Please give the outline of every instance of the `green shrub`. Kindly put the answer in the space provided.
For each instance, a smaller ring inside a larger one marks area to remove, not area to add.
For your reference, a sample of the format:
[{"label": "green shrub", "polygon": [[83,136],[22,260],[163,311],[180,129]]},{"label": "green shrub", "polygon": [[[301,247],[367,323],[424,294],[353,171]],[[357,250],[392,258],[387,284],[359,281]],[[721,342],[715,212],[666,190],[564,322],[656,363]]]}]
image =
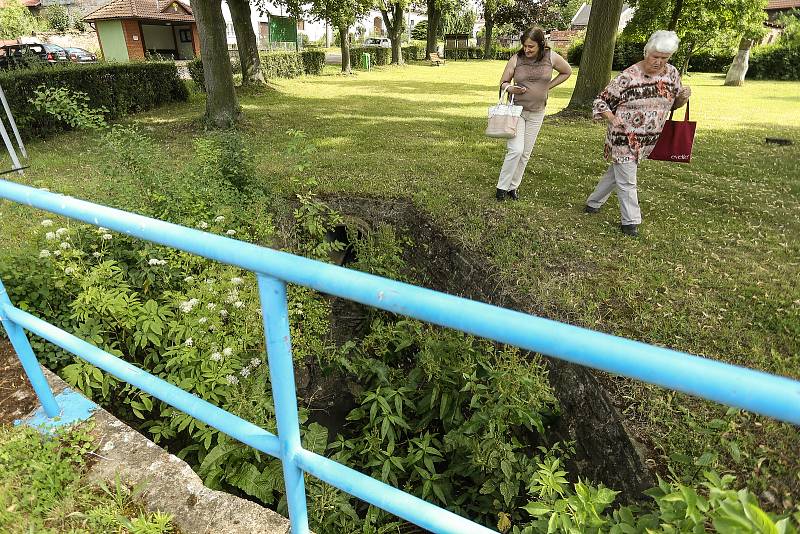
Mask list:
[{"label": "green shrub", "polygon": [[[445,49],[445,58],[455,60],[480,59],[484,59],[484,50],[480,47],[468,47],[470,48],[454,49]],[[506,58],[497,58],[501,60]],[[498,50],[493,50],[494,52]]]},{"label": "green shrub", "polygon": [[391,50],[387,48],[365,47],[352,47],[350,50],[350,59],[352,68],[361,68],[361,58],[362,54],[369,54],[371,66],[381,66],[388,65],[391,61]]},{"label": "green shrub", "polygon": [[204,72],[203,68],[202,59],[198,57],[190,61],[187,66],[189,71],[190,76],[197,86],[201,91],[205,92]]},{"label": "green shrub", "polygon": [[425,46],[423,45],[421,46],[414,44],[402,47],[402,56],[405,61],[418,60],[425,60]]},{"label": "green shrub", "polygon": [[71,128],[78,129],[101,129],[107,125],[103,115],[108,111],[104,108],[92,109],[89,105],[89,98],[85,93],[71,90],[65,87],[52,88],[41,85],[34,93],[34,97],[28,100],[39,111],[44,111]]},{"label": "green shrub", "polygon": [[71,26],[70,16],[66,9],[63,5],[56,4],[45,8],[45,17],[50,27],[54,30],[63,33],[69,30]]},{"label": "green shrub", "polygon": [[107,109],[107,119],[111,120],[137,112],[146,110],[171,102],[188,100],[188,90],[178,77],[175,63],[128,63],[123,64],[68,65],[36,70],[19,70],[0,73],[0,84],[4,89],[17,123],[23,133],[29,136],[43,136],[64,130],[67,124],[45,110],[32,107],[28,99],[42,88],[65,88],[71,91],[83,93],[87,96],[86,104],[90,109]]},{"label": "green shrub", "polygon": [[301,55],[304,72],[308,75],[317,75],[321,74],[325,63],[325,52],[317,50],[302,50]]},{"label": "green shrub", "polygon": [[260,53],[261,65],[265,78],[292,78],[300,76],[304,73],[304,65],[301,55],[296,52],[284,51],[271,51],[264,53]]},{"label": "green shrub", "polygon": [[[733,54],[723,50],[700,51],[692,55],[688,70],[699,72],[725,72],[733,60]],[[620,39],[616,42],[612,66],[613,70],[620,71],[625,69],[639,61],[643,58],[644,43]],[[576,40],[569,48],[566,58],[571,65],[578,66],[582,56],[584,40]],[[678,54],[672,60],[673,64],[678,65],[682,64],[682,60]]]},{"label": "green shrub", "polygon": [[794,80],[800,80],[800,44],[786,44],[780,43],[776,45],[770,45],[756,48],[751,55],[747,77],[753,79]]}]

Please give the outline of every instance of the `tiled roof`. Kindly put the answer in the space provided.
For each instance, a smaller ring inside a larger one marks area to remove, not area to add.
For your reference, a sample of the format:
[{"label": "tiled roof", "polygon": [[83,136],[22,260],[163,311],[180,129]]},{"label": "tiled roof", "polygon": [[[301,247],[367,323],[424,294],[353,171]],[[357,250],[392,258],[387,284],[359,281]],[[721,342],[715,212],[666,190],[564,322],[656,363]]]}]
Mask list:
[{"label": "tiled roof", "polygon": [[33,7],[37,7],[41,5],[41,0],[21,0],[22,5],[29,8]]},{"label": "tiled roof", "polygon": [[796,0],[770,0],[766,6],[765,10],[790,9],[796,8],[800,8],[800,1]]},{"label": "tiled roof", "polygon": [[91,21],[117,19],[138,19],[183,22],[194,22],[194,18],[190,7],[179,0],[114,0],[108,4],[85,16],[84,20]]}]

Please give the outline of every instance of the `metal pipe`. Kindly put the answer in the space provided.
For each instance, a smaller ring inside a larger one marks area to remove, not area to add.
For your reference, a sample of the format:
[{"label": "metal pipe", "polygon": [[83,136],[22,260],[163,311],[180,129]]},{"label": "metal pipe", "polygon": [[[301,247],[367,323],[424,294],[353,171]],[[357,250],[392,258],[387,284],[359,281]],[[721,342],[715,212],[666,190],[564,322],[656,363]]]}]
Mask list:
[{"label": "metal pipe", "polygon": [[288,305],[285,282],[262,274],[257,275],[272,389],[276,415],[288,509],[293,534],[308,534],[309,530],[303,471],[295,464],[295,456],[301,449],[297,403],[288,315]]},{"label": "metal pipe", "polygon": [[68,333],[9,304],[0,303],[0,312],[19,325],[107,372],[203,422],[240,441],[270,455],[281,458],[280,444],[277,436],[208,402],[185,391]]},{"label": "metal pipe", "polygon": [[14,118],[1,85],[0,87],[0,100],[4,108],[12,130],[14,134],[21,152],[22,156],[26,159],[28,158],[27,152],[24,145]]},{"label": "metal pipe", "polygon": [[10,341],[47,416],[53,418],[60,415],[60,409],[53,393],[44,375],[40,365],[34,353],[24,330],[3,312],[6,307],[13,307],[3,283],[0,279],[0,319],[6,331]]},{"label": "metal pipe", "polygon": [[341,489],[346,492],[432,532],[439,534],[486,534],[495,532],[487,528],[423,500],[397,489],[327,458],[304,449],[297,454],[297,462],[304,470],[318,478]]},{"label": "metal pipe", "polygon": [[666,387],[800,425],[800,382],[794,380],[646,344],[433,291],[214,235],[6,181],[0,179],[0,196],[25,204],[210,258],[361,303],[572,362]]}]

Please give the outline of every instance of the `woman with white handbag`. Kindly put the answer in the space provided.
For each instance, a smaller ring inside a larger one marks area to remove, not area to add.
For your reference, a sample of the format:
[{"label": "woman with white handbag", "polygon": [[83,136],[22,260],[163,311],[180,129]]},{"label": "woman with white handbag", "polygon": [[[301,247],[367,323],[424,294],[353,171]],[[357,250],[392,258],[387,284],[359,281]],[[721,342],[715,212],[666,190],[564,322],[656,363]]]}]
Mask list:
[{"label": "woman with white handbag", "polygon": [[[500,91],[512,94],[513,104],[522,107],[513,136],[508,138],[506,155],[501,169],[496,192],[496,198],[501,201],[508,197],[515,200],[519,199],[518,189],[543,120],[549,90],[562,83],[571,75],[572,71],[566,60],[546,46],[543,29],[532,27],[524,31],[520,37],[522,48],[508,62],[501,78]],[[552,76],[554,70],[559,73],[556,77]]]}]

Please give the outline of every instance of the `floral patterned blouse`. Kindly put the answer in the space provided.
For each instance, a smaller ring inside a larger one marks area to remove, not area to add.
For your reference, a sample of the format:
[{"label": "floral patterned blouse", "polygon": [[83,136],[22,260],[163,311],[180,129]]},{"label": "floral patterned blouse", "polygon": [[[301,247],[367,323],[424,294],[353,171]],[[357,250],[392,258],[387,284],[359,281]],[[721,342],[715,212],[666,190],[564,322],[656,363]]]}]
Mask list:
[{"label": "floral patterned blouse", "polygon": [[604,158],[614,163],[639,163],[649,155],[656,143],[682,86],[679,73],[673,65],[667,63],[665,73],[658,75],[647,75],[636,63],[614,78],[593,102],[593,118],[601,118],[603,112],[610,111],[622,120],[621,128],[609,123],[605,139]]}]

